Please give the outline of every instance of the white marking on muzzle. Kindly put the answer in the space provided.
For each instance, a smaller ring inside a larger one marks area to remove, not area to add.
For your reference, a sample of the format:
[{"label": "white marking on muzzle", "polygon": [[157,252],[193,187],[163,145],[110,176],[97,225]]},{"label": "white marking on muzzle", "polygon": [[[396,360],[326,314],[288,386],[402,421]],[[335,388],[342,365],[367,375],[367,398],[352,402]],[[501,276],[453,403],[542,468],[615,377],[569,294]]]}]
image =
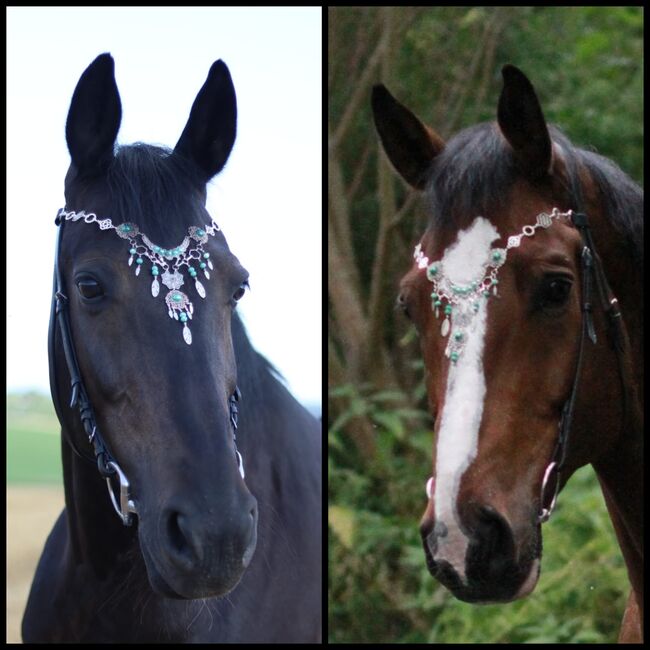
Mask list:
[{"label": "white marking on muzzle", "polygon": [[[434,561],[446,561],[452,566],[462,581],[466,584],[465,561],[469,541],[461,527],[457,507],[457,499],[462,476],[476,456],[486,388],[483,367],[483,355],[487,325],[487,301],[482,300],[478,311],[472,313],[469,323],[465,327],[466,345],[456,364],[449,364],[446,392],[437,441],[435,490],[433,495],[436,521],[436,544],[430,547]],[[492,242],[499,238],[499,233],[488,220],[478,216],[467,230],[459,232],[457,241],[447,249],[442,259],[445,274],[456,284],[468,284],[482,273],[489,256]],[[454,312],[451,316],[453,333]]]}]

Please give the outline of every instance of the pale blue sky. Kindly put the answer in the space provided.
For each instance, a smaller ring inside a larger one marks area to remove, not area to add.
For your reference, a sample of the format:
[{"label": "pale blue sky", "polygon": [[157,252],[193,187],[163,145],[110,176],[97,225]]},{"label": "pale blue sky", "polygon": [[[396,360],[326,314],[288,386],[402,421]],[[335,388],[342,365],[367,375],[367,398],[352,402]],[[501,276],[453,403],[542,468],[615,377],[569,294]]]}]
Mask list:
[{"label": "pale blue sky", "polygon": [[239,306],[254,345],[276,365],[300,401],[321,403],[322,346],[321,145],[321,8],[9,8],[7,35],[7,381],[9,389],[35,387],[49,392],[46,346],[55,237],[54,215],[63,204],[63,179],[70,161],[63,131],[71,96],[81,73],[98,54],[109,51],[115,60],[116,78],[122,101],[123,117],[117,143],[139,141],[174,146],[185,124],[194,99],[215,59],[222,58],[231,71],[238,99],[238,138],[226,169],[209,186],[208,209],[223,230],[230,247],[250,273],[252,290]]}]

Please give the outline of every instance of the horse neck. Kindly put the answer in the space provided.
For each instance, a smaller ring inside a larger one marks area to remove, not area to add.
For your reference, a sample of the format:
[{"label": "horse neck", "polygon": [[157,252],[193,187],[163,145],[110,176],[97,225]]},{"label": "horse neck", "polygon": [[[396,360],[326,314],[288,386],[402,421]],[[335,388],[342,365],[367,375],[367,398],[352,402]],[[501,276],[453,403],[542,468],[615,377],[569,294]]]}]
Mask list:
[{"label": "horse neck", "polygon": [[[623,353],[620,363],[623,387],[625,412],[620,420],[620,432],[612,446],[593,463],[628,571],[631,583],[636,593],[642,612],[643,600],[643,288],[639,265],[630,258],[621,260],[620,250],[625,250],[626,244],[612,229],[607,235],[611,243],[606,249],[606,255],[612,250],[617,251],[613,256],[603,257],[605,271],[615,294],[619,299],[623,316]],[[620,272],[615,276],[611,274],[611,269],[616,269]]]}]

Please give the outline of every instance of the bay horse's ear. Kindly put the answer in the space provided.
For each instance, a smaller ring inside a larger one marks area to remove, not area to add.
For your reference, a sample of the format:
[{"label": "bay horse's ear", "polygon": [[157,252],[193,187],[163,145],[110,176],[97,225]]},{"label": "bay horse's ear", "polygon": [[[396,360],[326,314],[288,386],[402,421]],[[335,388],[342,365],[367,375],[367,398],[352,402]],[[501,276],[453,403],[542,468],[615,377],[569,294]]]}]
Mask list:
[{"label": "bay horse's ear", "polygon": [[552,145],[545,119],[533,86],[524,73],[514,66],[506,64],[502,69],[504,84],[498,103],[498,124],[503,134],[512,147],[518,165],[528,177],[539,178],[550,173],[552,166]]},{"label": "bay horse's ear", "polygon": [[106,53],[98,56],[88,67],[81,76],[74,91],[66,123],[66,140],[72,161],[80,174],[101,173],[113,158],[113,149],[121,121],[121,102],[114,75],[114,61],[110,54]]},{"label": "bay horse's ear", "polygon": [[381,139],[385,152],[398,173],[413,187],[420,190],[424,189],[428,171],[433,160],[444,148],[444,142],[435,132],[425,125],[410,111],[396,100],[383,85],[375,85],[372,92],[372,106],[375,125]]},{"label": "bay horse's ear", "polygon": [[223,168],[229,156],[235,141],[237,112],[235,89],[227,65],[219,59],[211,67],[206,81],[194,101],[188,121],[175,148],[175,152],[194,162],[203,173],[206,182]]}]

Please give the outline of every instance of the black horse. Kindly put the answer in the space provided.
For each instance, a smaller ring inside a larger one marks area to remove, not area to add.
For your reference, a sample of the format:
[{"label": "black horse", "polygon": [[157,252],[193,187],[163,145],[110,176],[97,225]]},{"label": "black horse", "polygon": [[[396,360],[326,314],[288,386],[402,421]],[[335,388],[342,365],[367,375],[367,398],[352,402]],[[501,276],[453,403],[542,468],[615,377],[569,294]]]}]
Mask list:
[{"label": "black horse", "polygon": [[[72,161],[65,182],[66,209],[59,213],[60,232],[55,273],[55,298],[50,326],[50,367],[52,395],[62,427],[62,451],[66,505],[47,541],[35,575],[22,626],[24,642],[318,642],[321,637],[321,448],[319,423],[304,410],[277,379],[270,364],[253,349],[234,310],[247,285],[247,275],[205,209],[206,183],[225,166],[236,134],[236,98],[229,71],[222,61],[215,62],[193,105],[187,124],[174,151],[141,144],[114,148],[122,114],[111,55],[102,54],[83,72],[73,96],[65,132]],[[167,307],[153,288],[159,277],[151,265],[149,281],[133,274],[145,257],[169,263]],[[105,478],[116,493],[114,508],[106,492]],[[75,402],[82,412],[67,404],[71,379]],[[205,285],[199,289],[194,262]],[[180,292],[173,278],[186,281]],[[184,311],[173,302],[180,294]],[[129,239],[139,229],[141,240]]]}]

